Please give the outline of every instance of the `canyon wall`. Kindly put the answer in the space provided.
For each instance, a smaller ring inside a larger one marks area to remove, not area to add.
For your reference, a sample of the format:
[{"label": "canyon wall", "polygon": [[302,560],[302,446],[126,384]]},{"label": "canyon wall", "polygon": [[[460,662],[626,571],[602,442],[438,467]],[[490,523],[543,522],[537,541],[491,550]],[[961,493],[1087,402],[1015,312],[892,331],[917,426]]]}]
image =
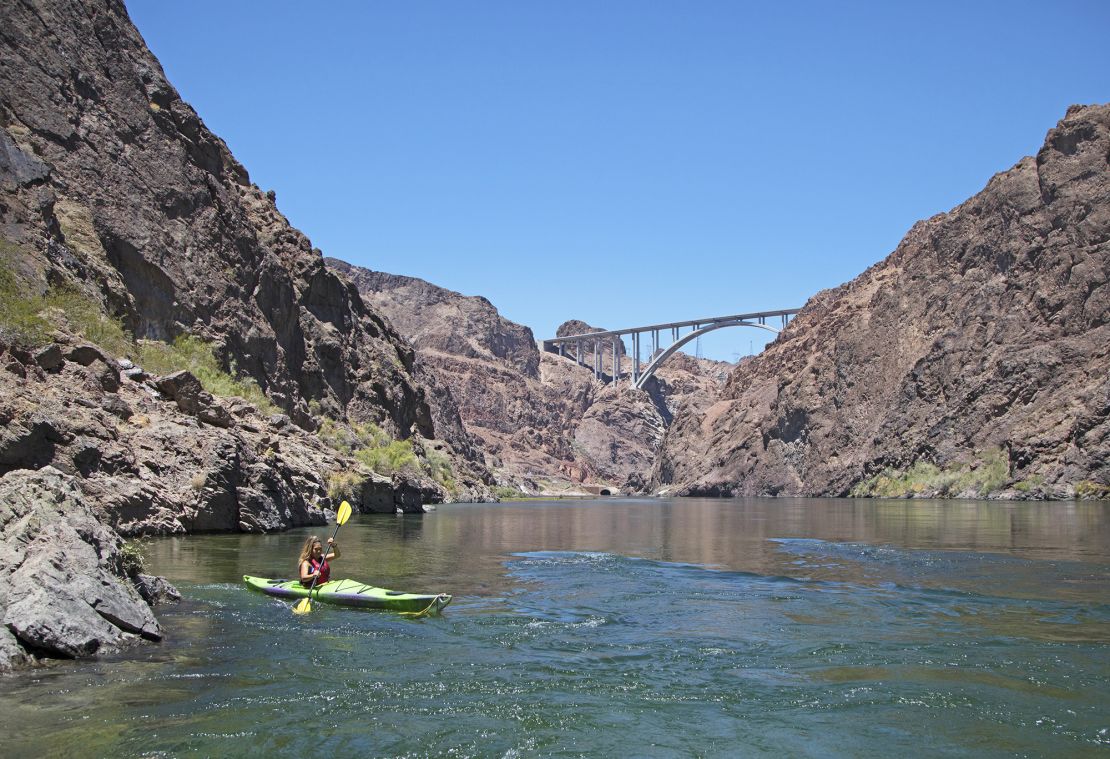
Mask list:
[{"label": "canyon wall", "polygon": [[993,177],[981,192],[951,211],[916,224],[890,256],[845,285],[814,295],[776,342],[732,374],[720,396],[698,413],[683,416],[670,428],[653,476],[653,487],[672,493],[728,495],[745,494],[1050,497],[1110,497],[1110,325],[1110,106],[1071,107],[1036,155]]}]

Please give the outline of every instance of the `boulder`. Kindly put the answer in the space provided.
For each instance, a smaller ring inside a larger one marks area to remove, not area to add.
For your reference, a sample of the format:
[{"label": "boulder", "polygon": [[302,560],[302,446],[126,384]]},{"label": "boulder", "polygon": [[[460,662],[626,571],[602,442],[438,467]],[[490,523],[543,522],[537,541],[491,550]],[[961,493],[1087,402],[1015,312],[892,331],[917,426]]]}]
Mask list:
[{"label": "boulder", "polygon": [[60,367],[64,360],[61,348],[56,344],[52,344],[43,348],[36,353],[34,357],[35,361],[43,370],[50,371]]},{"label": "boulder", "polygon": [[[0,635],[0,670],[16,668],[43,657],[72,658],[92,656],[146,640],[159,641],[163,633],[148,604],[126,571],[120,535],[99,521],[74,480],[51,466],[37,471],[15,470],[0,478],[0,614],[4,635]],[[172,598],[176,591],[152,578],[143,585],[161,588],[161,597]]]},{"label": "boulder", "polygon": [[182,370],[161,378],[156,383],[157,389],[176,402],[181,411],[196,417],[202,421],[218,427],[226,428],[232,425],[232,415],[209,393],[205,391],[199,380],[189,372]]}]

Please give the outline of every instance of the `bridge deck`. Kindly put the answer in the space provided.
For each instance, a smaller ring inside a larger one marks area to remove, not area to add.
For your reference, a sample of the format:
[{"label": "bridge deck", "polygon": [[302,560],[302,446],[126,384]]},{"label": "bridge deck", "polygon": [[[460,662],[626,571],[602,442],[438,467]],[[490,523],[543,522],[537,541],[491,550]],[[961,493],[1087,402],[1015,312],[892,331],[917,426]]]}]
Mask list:
[{"label": "bridge deck", "polygon": [[618,337],[623,335],[689,327],[697,328],[704,325],[727,321],[741,321],[762,320],[772,317],[787,317],[798,313],[798,309],[786,309],[780,310],[714,317],[692,320],[664,323],[651,325],[557,337],[543,340],[545,344],[554,344],[609,337]]},{"label": "bridge deck", "polygon": [[[621,375],[619,345],[623,345],[623,335],[631,336],[632,350],[629,356],[632,360],[632,387],[641,388],[658,366],[676,351],[692,340],[717,329],[736,326],[756,327],[778,333],[779,329],[766,325],[767,318],[777,317],[781,318],[781,327],[785,328],[791,316],[798,313],[799,309],[784,309],[680,321],[564,336],[543,340],[544,351],[565,355],[568,346],[575,347],[575,360],[583,365],[583,345],[591,344],[592,361],[595,378],[602,379],[604,367],[603,351],[599,349],[601,341],[609,341],[612,349],[612,382],[616,383]],[[641,369],[641,335],[651,335],[651,358],[646,369]],[[666,330],[671,330],[673,343],[666,350],[659,352],[659,334]],[[692,326],[692,331],[684,337],[680,337],[680,329]]]}]

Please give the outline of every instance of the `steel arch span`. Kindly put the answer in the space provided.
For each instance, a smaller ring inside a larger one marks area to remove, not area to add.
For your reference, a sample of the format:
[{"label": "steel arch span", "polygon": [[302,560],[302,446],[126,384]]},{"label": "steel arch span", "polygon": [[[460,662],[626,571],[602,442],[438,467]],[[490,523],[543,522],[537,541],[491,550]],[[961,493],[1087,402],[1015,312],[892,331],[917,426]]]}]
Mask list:
[{"label": "steel arch span", "polygon": [[640,372],[633,372],[639,376],[633,381],[632,386],[637,389],[642,389],[650,377],[654,375],[655,370],[683,346],[707,333],[724,328],[745,326],[767,330],[777,335],[781,330],[762,324],[745,321],[729,321],[715,324],[692,331],[671,345],[667,349],[660,353]]},{"label": "steel arch span", "polygon": [[[767,330],[776,334],[786,327],[791,317],[799,312],[797,308],[783,310],[749,313],[604,331],[600,331],[553,338],[543,341],[544,350],[568,357],[568,349],[573,349],[576,362],[584,366],[584,350],[592,355],[593,370],[596,379],[603,380],[603,344],[607,343],[612,351],[612,365],[614,369],[611,381],[615,383],[621,378],[620,363],[624,335],[631,338],[632,371],[628,374],[633,388],[641,388],[660,366],[681,347],[709,332],[722,328],[743,326]],[[646,367],[641,366],[641,336],[650,335],[651,359]],[[660,353],[660,333],[670,331],[672,338],[671,344]],[[771,327],[766,321],[777,317],[781,324],[780,328]],[[691,331],[683,335],[682,330],[687,328]]]}]

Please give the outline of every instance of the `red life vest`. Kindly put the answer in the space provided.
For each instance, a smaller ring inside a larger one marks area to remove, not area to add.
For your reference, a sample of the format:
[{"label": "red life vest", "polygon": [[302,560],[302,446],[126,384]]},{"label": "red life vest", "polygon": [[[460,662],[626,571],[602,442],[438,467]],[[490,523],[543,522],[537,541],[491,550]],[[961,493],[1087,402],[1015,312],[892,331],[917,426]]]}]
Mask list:
[{"label": "red life vest", "polygon": [[[330,575],[330,567],[326,560],[318,561],[309,556],[310,571],[319,571],[319,576],[316,580],[317,587],[329,581]],[[306,587],[312,586],[312,580],[306,581],[302,580],[302,584]]]}]

